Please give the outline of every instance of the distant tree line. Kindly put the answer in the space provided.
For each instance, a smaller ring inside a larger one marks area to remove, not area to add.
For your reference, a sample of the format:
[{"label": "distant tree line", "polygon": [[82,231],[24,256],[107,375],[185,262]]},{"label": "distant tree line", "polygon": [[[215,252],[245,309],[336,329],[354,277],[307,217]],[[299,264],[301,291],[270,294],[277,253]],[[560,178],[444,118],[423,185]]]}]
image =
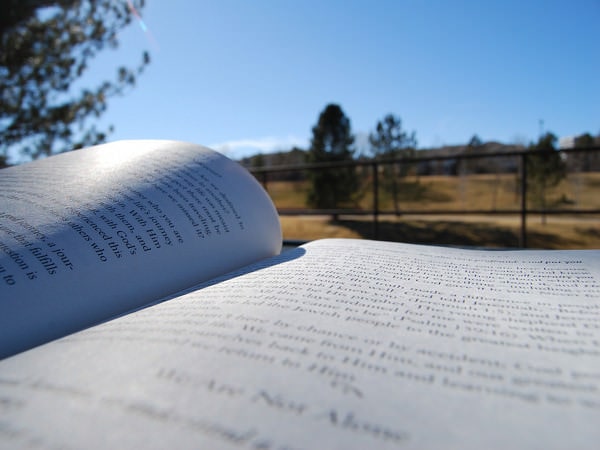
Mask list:
[{"label": "distant tree line", "polygon": [[[527,165],[530,201],[536,206],[545,209],[548,190],[557,185],[565,177],[568,170],[587,171],[600,171],[600,153],[571,153],[566,156],[557,152],[557,138],[553,133],[547,133],[528,145],[508,145],[495,142],[484,142],[475,134],[466,145],[446,146],[434,149],[417,151],[416,132],[403,129],[401,117],[389,113],[376,122],[374,129],[369,135],[369,154],[357,154],[350,120],[338,104],[328,104],[319,115],[316,125],[312,129],[312,139],[308,149],[297,148],[272,154],[260,154],[242,159],[242,164],[249,168],[277,166],[291,166],[309,163],[349,163],[358,159],[381,162],[378,176],[381,189],[391,197],[395,210],[399,210],[400,191],[415,190],[405,181],[408,175],[414,175],[417,184],[419,176],[436,174],[451,175],[518,173],[521,169],[521,160],[512,156],[500,156],[488,157],[484,155],[529,150],[533,153],[527,160]],[[293,170],[269,174],[269,180],[309,181],[307,204],[316,208],[329,208],[352,207],[360,200],[362,182],[372,174],[368,171],[348,165],[343,167],[305,171]],[[574,138],[574,146],[580,148],[600,146],[600,135],[595,137],[587,133]],[[425,161],[413,161],[418,156],[435,157]],[[464,160],[460,155],[474,155]]]}]

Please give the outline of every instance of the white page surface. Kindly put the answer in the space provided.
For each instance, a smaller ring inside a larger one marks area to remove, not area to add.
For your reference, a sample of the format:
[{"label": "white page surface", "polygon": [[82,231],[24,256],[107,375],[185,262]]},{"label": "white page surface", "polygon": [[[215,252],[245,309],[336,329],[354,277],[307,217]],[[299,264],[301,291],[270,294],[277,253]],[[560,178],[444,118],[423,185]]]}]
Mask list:
[{"label": "white page surface", "polygon": [[237,164],[213,151],[196,145],[167,141],[123,141],[68,153],[0,171],[0,357],[10,354],[144,305],[176,291],[257,260],[277,254],[281,247],[281,232],[275,208],[265,192],[251,175]]},{"label": "white page surface", "polygon": [[324,240],[310,244],[197,291],[0,362],[0,392],[4,443],[14,449],[35,441],[40,447],[219,448],[594,448],[600,440],[599,251],[557,252],[484,252],[362,241]]}]

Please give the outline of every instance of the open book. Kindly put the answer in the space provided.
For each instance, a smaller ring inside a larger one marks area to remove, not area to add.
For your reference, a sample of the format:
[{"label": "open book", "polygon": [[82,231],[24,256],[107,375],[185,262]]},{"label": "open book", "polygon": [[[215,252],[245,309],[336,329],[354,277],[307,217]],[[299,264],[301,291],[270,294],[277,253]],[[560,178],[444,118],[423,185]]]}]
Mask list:
[{"label": "open book", "polygon": [[189,144],[157,141],[131,141],[95,147],[0,171],[0,355],[0,448],[230,448],[241,449],[358,448],[596,448],[600,439],[600,251],[482,251],[357,240],[322,240],[280,253],[281,233],[275,208],[257,182],[245,170],[213,151]]}]

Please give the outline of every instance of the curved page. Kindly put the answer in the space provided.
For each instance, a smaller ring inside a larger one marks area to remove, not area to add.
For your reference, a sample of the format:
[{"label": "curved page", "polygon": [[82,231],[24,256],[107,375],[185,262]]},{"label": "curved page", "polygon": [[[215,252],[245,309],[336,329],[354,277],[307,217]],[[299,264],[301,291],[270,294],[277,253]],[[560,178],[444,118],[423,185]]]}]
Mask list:
[{"label": "curved page", "polygon": [[167,295],[249,263],[279,253],[281,246],[281,232],[275,208],[265,192],[252,176],[240,166],[212,150],[195,145],[169,141],[123,141],[68,153],[0,171],[0,358],[9,355],[155,301]]}]

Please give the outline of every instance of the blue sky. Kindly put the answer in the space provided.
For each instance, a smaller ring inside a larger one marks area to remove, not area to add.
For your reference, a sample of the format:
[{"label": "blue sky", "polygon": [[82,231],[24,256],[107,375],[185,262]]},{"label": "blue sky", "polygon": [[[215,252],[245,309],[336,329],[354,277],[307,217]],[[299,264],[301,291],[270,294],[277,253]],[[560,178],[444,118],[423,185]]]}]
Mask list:
[{"label": "blue sky", "polygon": [[268,151],[285,150],[295,145],[307,148],[318,115],[329,102],[341,105],[361,142],[387,112],[400,116],[407,131],[415,131],[420,148],[465,143],[476,133],[485,141],[526,142],[536,139],[541,129],[563,136],[585,133],[600,134],[600,0],[442,1],[427,0],[365,1],[237,1],[147,0],[141,15],[149,32],[144,32],[138,22],[122,33],[119,50],[105,52],[96,61],[89,79],[112,76],[118,64],[136,64],[143,50],[149,49],[152,61],[134,89],[125,96],[112,100],[102,122],[116,127],[109,139],[154,138],[190,141],[214,147],[233,157]]}]

